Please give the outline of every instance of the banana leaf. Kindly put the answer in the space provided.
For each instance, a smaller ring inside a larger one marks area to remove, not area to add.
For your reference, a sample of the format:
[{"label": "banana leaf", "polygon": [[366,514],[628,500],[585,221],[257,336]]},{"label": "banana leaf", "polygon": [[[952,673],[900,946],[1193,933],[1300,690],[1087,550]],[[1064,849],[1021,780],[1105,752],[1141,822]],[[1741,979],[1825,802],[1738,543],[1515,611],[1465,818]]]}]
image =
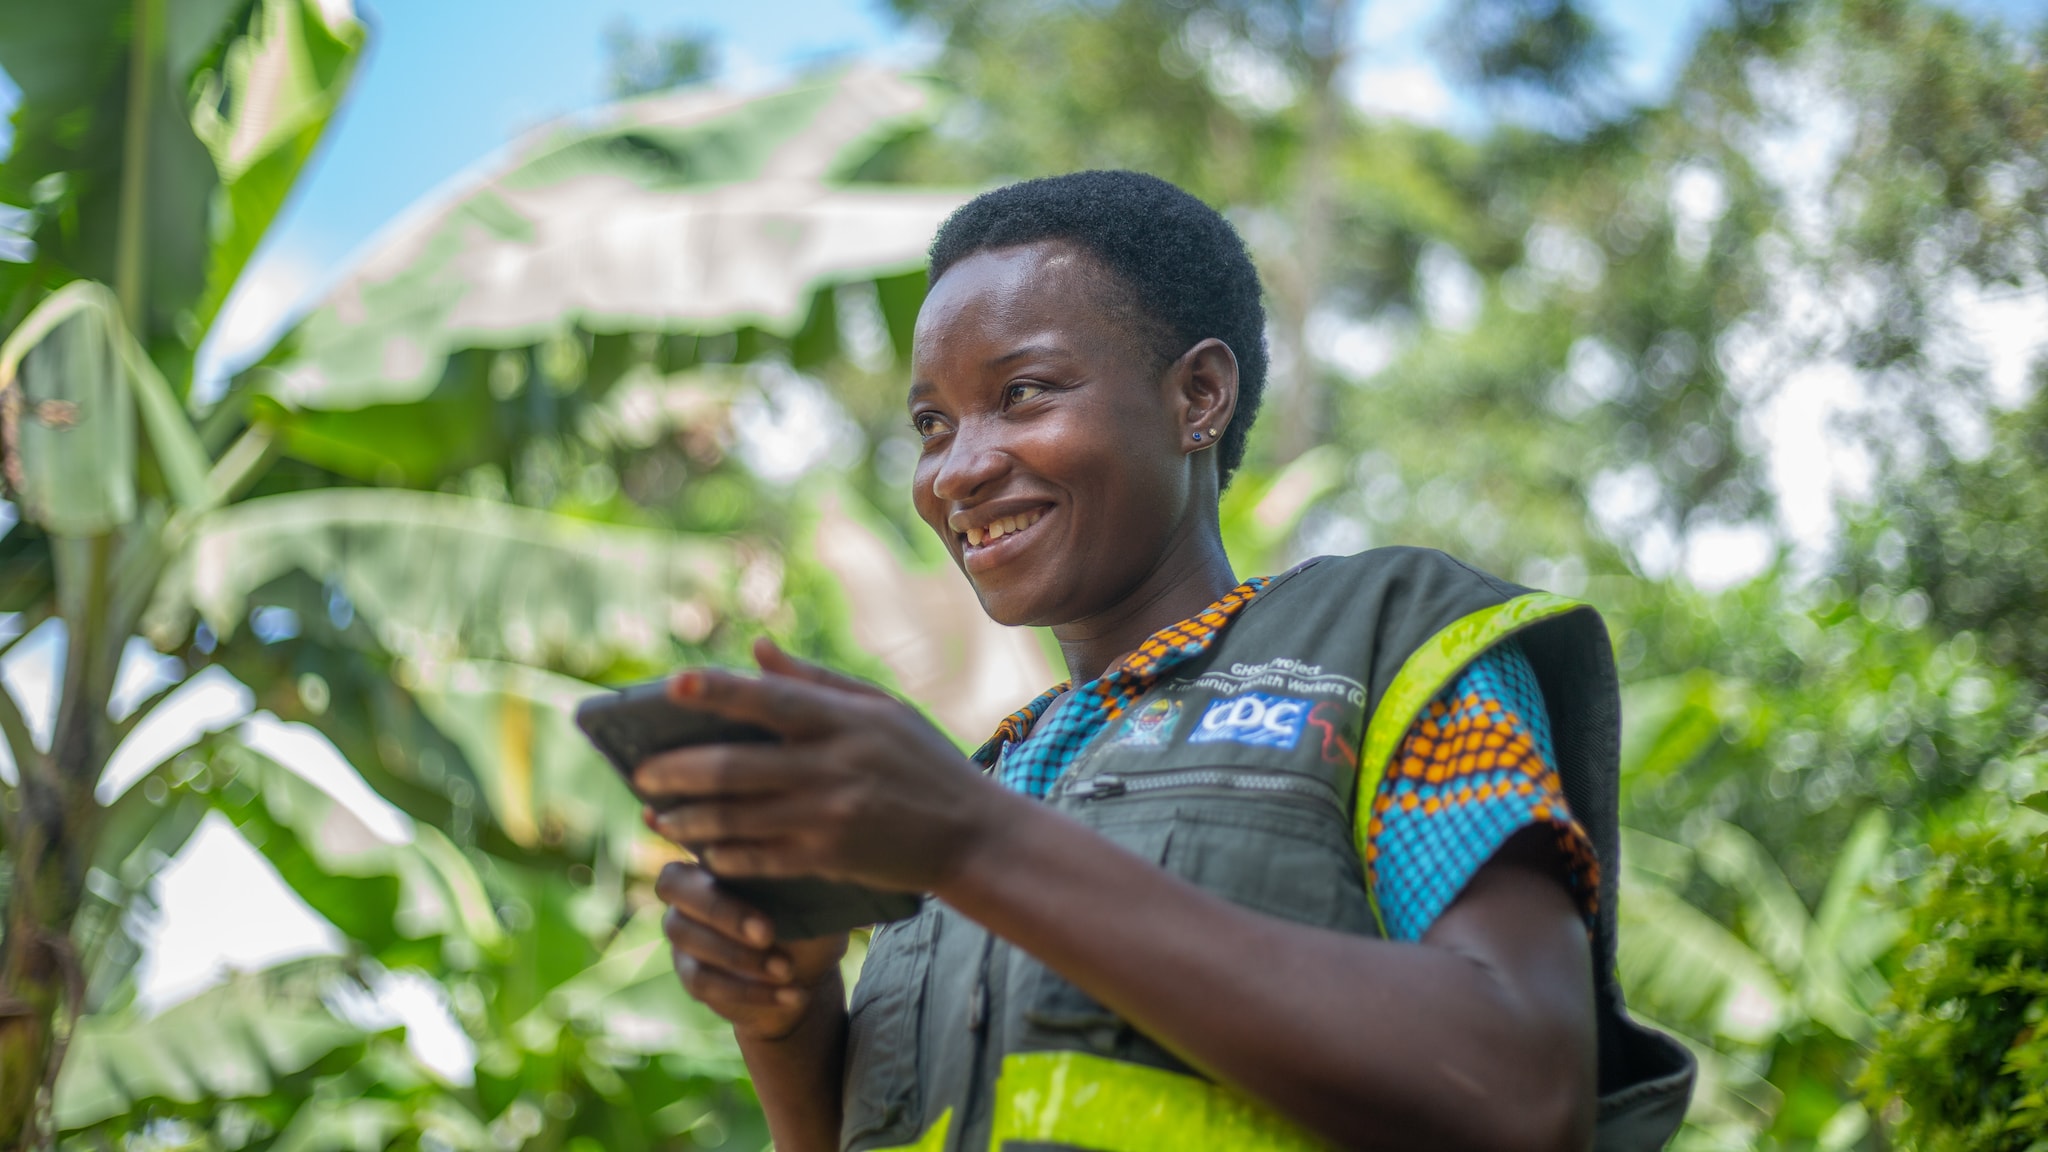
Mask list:
[{"label": "banana leaf", "polygon": [[218,510],[201,520],[192,543],[163,577],[143,628],[164,649],[180,641],[195,610],[220,636],[230,636],[248,611],[250,594],[282,575],[301,570],[340,592],[374,626],[387,650],[421,664],[465,656],[598,669],[624,658],[654,661],[665,655],[679,605],[725,614],[736,564],[725,542],[577,520],[481,499],[403,490],[326,489],[259,498]]},{"label": "banana leaf", "polygon": [[196,434],[164,379],[127,329],[113,293],[93,281],[75,281],[44,299],[0,345],[0,413],[8,430],[7,477],[21,496],[24,515],[55,535],[84,536],[108,532],[135,517],[137,505],[138,414],[172,496],[184,507],[198,509],[210,500],[208,462]]},{"label": "banana leaf", "polygon": [[616,105],[596,119],[566,121],[537,130],[492,161],[464,174],[389,230],[290,336],[263,388],[294,411],[343,412],[420,402],[436,391],[451,355],[463,349],[521,349],[570,332],[723,334],[749,326],[787,338],[804,327],[820,287],[916,270],[938,222],[965,198],[964,193],[842,182],[888,138],[929,122],[935,106],[930,88],[884,71],[854,68],[751,99],[705,89],[656,95]]},{"label": "banana leaf", "polygon": [[[366,37],[349,0],[164,0],[157,4],[147,75],[146,181],[139,256],[146,275],[140,338],[177,390],[187,387],[190,356],[281,207],[348,85]],[[131,108],[128,78],[137,6],[122,0],[78,0],[61,4],[0,4],[0,66],[21,90],[11,148],[0,168],[0,201],[32,208],[40,268],[13,272],[3,288],[34,287],[34,275],[116,282],[125,128]]]},{"label": "banana leaf", "polygon": [[424,713],[463,753],[484,790],[496,824],[523,847],[564,846],[582,856],[599,844],[621,870],[630,865],[632,844],[648,835],[640,818],[640,804],[575,727],[570,717],[577,702],[602,690],[593,685],[519,664],[475,661],[432,668],[413,691]]},{"label": "banana leaf", "polygon": [[1768,961],[1726,928],[1660,884],[1625,874],[1620,910],[1618,966],[1631,1003],[1639,1004],[1655,1017],[1692,1030],[1695,1036],[1723,1036],[1752,1044],[1769,1036],[1785,1017],[1792,997]]},{"label": "banana leaf", "polygon": [[263,1096],[281,1082],[326,1062],[344,1066],[359,1056],[370,1034],[335,1015],[323,1001],[323,992],[338,975],[331,961],[311,961],[252,976],[238,977],[150,1018],[133,1011],[80,1017],[56,1087],[54,1107],[59,1128],[71,1131],[129,1112],[150,1099],[189,1104]]}]

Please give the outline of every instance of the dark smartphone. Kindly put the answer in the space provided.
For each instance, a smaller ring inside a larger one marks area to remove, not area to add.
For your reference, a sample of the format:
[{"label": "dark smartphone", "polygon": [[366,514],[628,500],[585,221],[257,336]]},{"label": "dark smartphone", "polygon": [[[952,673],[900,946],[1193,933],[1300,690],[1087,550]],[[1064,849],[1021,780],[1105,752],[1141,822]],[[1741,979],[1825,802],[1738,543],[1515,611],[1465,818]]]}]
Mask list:
[{"label": "dark smartphone", "polygon": [[[633,770],[652,755],[679,747],[710,743],[776,742],[777,737],[765,729],[679,706],[667,697],[665,679],[595,696],[580,702],[575,714],[576,724],[631,787]],[[882,891],[858,885],[811,878],[772,879],[720,877],[718,885],[770,917],[779,940],[805,939],[911,917],[918,912],[922,898],[914,894]],[[642,801],[659,804],[660,799],[641,796]]]}]

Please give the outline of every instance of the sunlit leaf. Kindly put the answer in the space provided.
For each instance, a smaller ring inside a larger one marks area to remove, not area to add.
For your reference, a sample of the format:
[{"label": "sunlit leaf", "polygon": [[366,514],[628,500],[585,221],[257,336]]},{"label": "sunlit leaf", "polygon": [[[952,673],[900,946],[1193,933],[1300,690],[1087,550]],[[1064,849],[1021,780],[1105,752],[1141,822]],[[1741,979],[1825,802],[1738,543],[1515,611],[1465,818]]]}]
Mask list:
[{"label": "sunlit leaf", "polygon": [[652,96],[616,106],[595,123],[585,119],[540,129],[513,147],[509,161],[495,160],[454,180],[463,193],[396,229],[305,319],[269,391],[293,408],[340,410],[423,400],[435,389],[450,354],[464,348],[521,348],[569,331],[670,333],[725,332],[749,325],[787,337],[802,327],[813,293],[820,285],[892,275],[916,268],[939,221],[965,198],[958,193],[837,182],[889,136],[932,115],[932,91],[892,74],[857,68],[752,99],[701,90]]},{"label": "sunlit leaf", "polygon": [[1620,901],[1618,966],[1630,999],[1658,1018],[1753,1044],[1770,1035],[1784,1018],[1790,995],[1768,961],[1717,922],[1659,884],[1626,882]]},{"label": "sunlit leaf", "polygon": [[1811,919],[1805,904],[1775,862],[1754,838],[1739,828],[1724,822],[1711,822],[1699,838],[1695,848],[1701,865],[1713,878],[1734,892],[1741,903],[1743,926],[1760,953],[1768,957],[1777,971],[1787,975],[1798,971],[1807,948]]},{"label": "sunlit leaf", "polygon": [[163,644],[173,644],[187,630],[188,613],[196,609],[219,635],[230,636],[249,610],[249,595],[277,577],[300,570],[345,594],[390,651],[417,662],[459,656],[561,663],[573,668],[602,668],[623,657],[654,661],[666,654],[678,605],[721,607],[735,571],[731,551],[724,542],[574,520],[505,504],[435,493],[357,489],[331,489],[260,498],[219,510],[199,524],[193,544],[165,577],[144,627]]},{"label": "sunlit leaf", "polygon": [[133,518],[137,507],[138,416],[173,499],[196,512],[209,503],[208,462],[193,427],[164,380],[123,322],[119,303],[106,287],[90,281],[75,281],[44,299],[0,344],[0,391],[16,390],[6,407],[8,477],[23,500],[23,513],[56,535],[83,536],[107,532]]},{"label": "sunlit leaf", "polygon": [[285,201],[347,89],[366,40],[365,27],[355,19],[350,0],[258,0],[246,33],[227,44],[219,65],[196,76],[192,128],[212,156],[221,186],[205,293],[194,310],[201,330],[209,326]]},{"label": "sunlit leaf", "polygon": [[270,1092],[280,1079],[297,1074],[330,1057],[349,1059],[368,1038],[363,1030],[336,1017],[320,999],[324,988],[335,976],[330,962],[311,962],[269,974],[236,978],[150,1018],[133,1011],[83,1018],[77,1023],[69,1054],[57,1084],[55,1107],[59,1128],[76,1129],[105,1120],[150,1099],[187,1103],[259,1096]]},{"label": "sunlit leaf", "polygon": [[647,834],[640,818],[641,804],[572,723],[575,704],[601,691],[600,687],[518,664],[470,661],[426,668],[414,692],[422,708],[437,727],[460,747],[486,793],[494,821],[515,841],[526,846],[568,846],[580,853],[600,844],[622,868],[629,863],[632,843]]},{"label": "sunlit leaf", "polygon": [[214,789],[214,806],[234,821],[238,830],[268,859],[288,886],[358,946],[395,963],[418,952],[407,943],[429,937],[452,937],[486,951],[502,948],[505,934],[475,869],[438,829],[414,824],[408,842],[394,843],[378,835],[351,810],[296,773],[239,744],[229,734],[215,739],[214,762],[234,769],[234,783]]}]

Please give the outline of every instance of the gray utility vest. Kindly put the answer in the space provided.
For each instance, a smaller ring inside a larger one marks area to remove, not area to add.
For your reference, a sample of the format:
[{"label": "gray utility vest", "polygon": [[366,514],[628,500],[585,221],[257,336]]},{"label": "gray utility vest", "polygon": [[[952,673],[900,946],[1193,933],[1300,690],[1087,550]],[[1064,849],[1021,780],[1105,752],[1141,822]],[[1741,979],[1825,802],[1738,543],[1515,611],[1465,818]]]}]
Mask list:
[{"label": "gray utility vest", "polygon": [[[1595,942],[1599,1072],[1598,1152],[1660,1149],[1681,1123],[1695,1071],[1689,1054],[1669,1038],[1630,1021],[1614,974],[1619,700],[1609,640],[1599,616],[1586,605],[1509,585],[1433,550],[1389,547],[1346,558],[1319,558],[1274,580],[1203,655],[1174,668],[1078,754],[1045,802],[1174,874],[1242,905],[1301,923],[1364,935],[1382,934],[1360,859],[1377,782],[1412,722],[1457,673],[1488,648],[1513,635],[1534,666],[1549,712],[1556,760],[1573,813],[1591,835],[1602,868]],[[841,1141],[846,1150],[1086,1149],[1110,1152],[1192,1149],[1288,1150],[1323,1147],[1313,1136],[1257,1103],[1201,1076],[1046,966],[935,900],[915,918],[878,928],[853,998]]]}]

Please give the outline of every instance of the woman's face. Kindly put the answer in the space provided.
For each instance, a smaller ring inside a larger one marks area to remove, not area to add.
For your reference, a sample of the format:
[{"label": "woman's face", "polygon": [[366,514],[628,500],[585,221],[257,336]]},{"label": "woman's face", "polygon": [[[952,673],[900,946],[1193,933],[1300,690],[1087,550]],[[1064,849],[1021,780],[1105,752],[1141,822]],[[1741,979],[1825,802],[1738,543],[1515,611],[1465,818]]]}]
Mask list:
[{"label": "woman's face", "polygon": [[1183,423],[1186,411],[1160,358],[1132,323],[1133,307],[1116,307],[1123,290],[1090,254],[1062,241],[975,253],[953,265],[933,287],[920,312],[913,347],[910,417],[923,445],[913,484],[915,505],[966,574],[990,617],[1003,624],[1048,626],[1083,620],[1112,609],[1137,590],[1188,525],[1193,486]]}]

